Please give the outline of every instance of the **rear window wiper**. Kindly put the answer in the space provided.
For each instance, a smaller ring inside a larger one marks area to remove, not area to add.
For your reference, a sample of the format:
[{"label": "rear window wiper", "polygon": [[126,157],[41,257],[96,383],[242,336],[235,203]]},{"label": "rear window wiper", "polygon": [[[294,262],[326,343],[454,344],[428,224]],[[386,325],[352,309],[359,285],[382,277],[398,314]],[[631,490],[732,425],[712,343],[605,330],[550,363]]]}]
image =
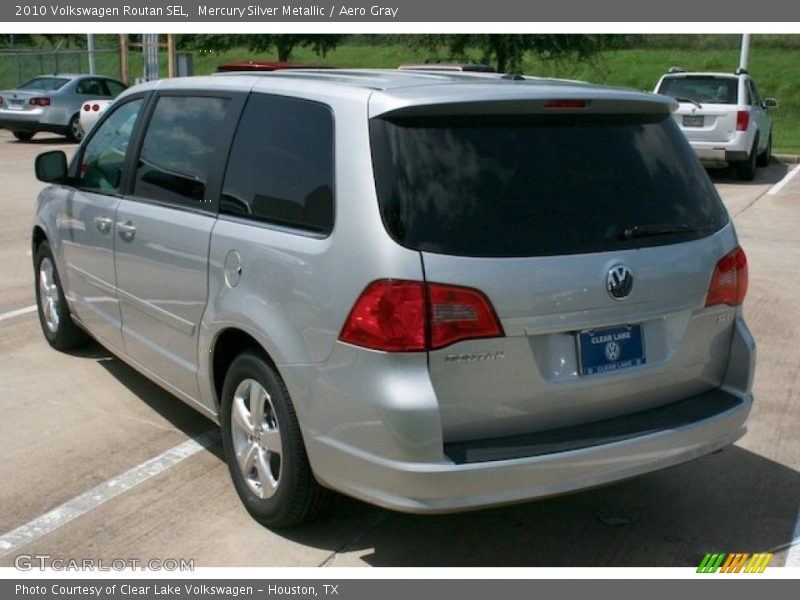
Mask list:
[{"label": "rear window wiper", "polygon": [[618,239],[623,240],[630,240],[636,238],[685,233],[709,233],[714,230],[710,228],[693,228],[686,224],[648,224],[644,225],[635,225],[621,230],[618,235]]},{"label": "rear window wiper", "polygon": [[679,102],[690,103],[694,105],[698,108],[703,108],[701,104],[697,101],[693,99],[686,97],[675,97],[675,100]]}]

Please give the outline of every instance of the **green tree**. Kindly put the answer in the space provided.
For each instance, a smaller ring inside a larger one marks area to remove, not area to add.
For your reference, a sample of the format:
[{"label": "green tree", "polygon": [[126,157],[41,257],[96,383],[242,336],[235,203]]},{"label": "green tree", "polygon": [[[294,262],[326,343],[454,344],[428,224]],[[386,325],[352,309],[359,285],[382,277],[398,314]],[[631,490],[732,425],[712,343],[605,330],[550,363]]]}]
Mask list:
[{"label": "green tree", "polygon": [[408,35],[405,40],[412,48],[434,54],[444,51],[450,60],[470,60],[469,52],[476,50],[481,53],[480,60],[489,63],[493,63],[499,72],[521,72],[523,58],[526,53],[533,53],[543,58],[562,58],[570,56],[587,57],[604,47],[611,40],[609,35],[561,34],[454,34],[428,35]]},{"label": "green tree", "polygon": [[345,36],[336,34],[240,34],[226,35],[198,34],[189,36],[182,36],[181,45],[190,49],[217,52],[223,52],[235,47],[247,47],[250,51],[259,53],[276,52],[278,60],[284,62],[290,60],[292,52],[296,47],[309,47],[319,56],[323,56],[329,51],[335,48]]}]

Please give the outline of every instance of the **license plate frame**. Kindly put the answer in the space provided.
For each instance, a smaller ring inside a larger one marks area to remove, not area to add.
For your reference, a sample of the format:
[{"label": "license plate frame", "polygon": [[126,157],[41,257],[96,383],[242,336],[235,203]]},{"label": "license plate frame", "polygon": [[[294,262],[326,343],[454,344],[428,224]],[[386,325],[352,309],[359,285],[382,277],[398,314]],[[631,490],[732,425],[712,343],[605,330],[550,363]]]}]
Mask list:
[{"label": "license plate frame", "polygon": [[616,326],[579,331],[576,335],[576,341],[579,371],[580,376],[590,376],[633,368],[646,364],[646,354],[642,324],[626,324]]},{"label": "license plate frame", "polygon": [[701,128],[705,126],[705,121],[703,115],[683,115],[683,126],[686,127],[697,128]]}]

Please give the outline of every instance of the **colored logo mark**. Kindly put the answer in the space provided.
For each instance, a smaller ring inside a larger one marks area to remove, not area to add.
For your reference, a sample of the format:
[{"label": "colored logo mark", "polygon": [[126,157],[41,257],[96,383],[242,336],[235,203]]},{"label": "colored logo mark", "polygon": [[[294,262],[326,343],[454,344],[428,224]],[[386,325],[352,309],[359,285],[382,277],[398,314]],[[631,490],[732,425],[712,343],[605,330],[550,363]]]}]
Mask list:
[{"label": "colored logo mark", "polygon": [[756,553],[752,554],[748,553],[707,553],[697,569],[697,573],[763,573],[773,557],[773,553]]}]

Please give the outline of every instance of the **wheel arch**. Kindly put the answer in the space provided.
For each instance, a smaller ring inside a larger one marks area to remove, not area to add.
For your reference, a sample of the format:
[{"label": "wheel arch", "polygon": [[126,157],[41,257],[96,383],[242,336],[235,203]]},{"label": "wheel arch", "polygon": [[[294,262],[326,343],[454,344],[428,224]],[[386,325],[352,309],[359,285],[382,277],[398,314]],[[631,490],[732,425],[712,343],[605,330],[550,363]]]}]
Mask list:
[{"label": "wheel arch", "polygon": [[229,327],[220,331],[216,336],[211,347],[210,368],[210,376],[215,410],[219,412],[221,405],[221,397],[226,373],[235,358],[245,350],[252,350],[267,362],[269,366],[279,373],[274,360],[260,342],[253,336],[242,329],[235,327]]}]

